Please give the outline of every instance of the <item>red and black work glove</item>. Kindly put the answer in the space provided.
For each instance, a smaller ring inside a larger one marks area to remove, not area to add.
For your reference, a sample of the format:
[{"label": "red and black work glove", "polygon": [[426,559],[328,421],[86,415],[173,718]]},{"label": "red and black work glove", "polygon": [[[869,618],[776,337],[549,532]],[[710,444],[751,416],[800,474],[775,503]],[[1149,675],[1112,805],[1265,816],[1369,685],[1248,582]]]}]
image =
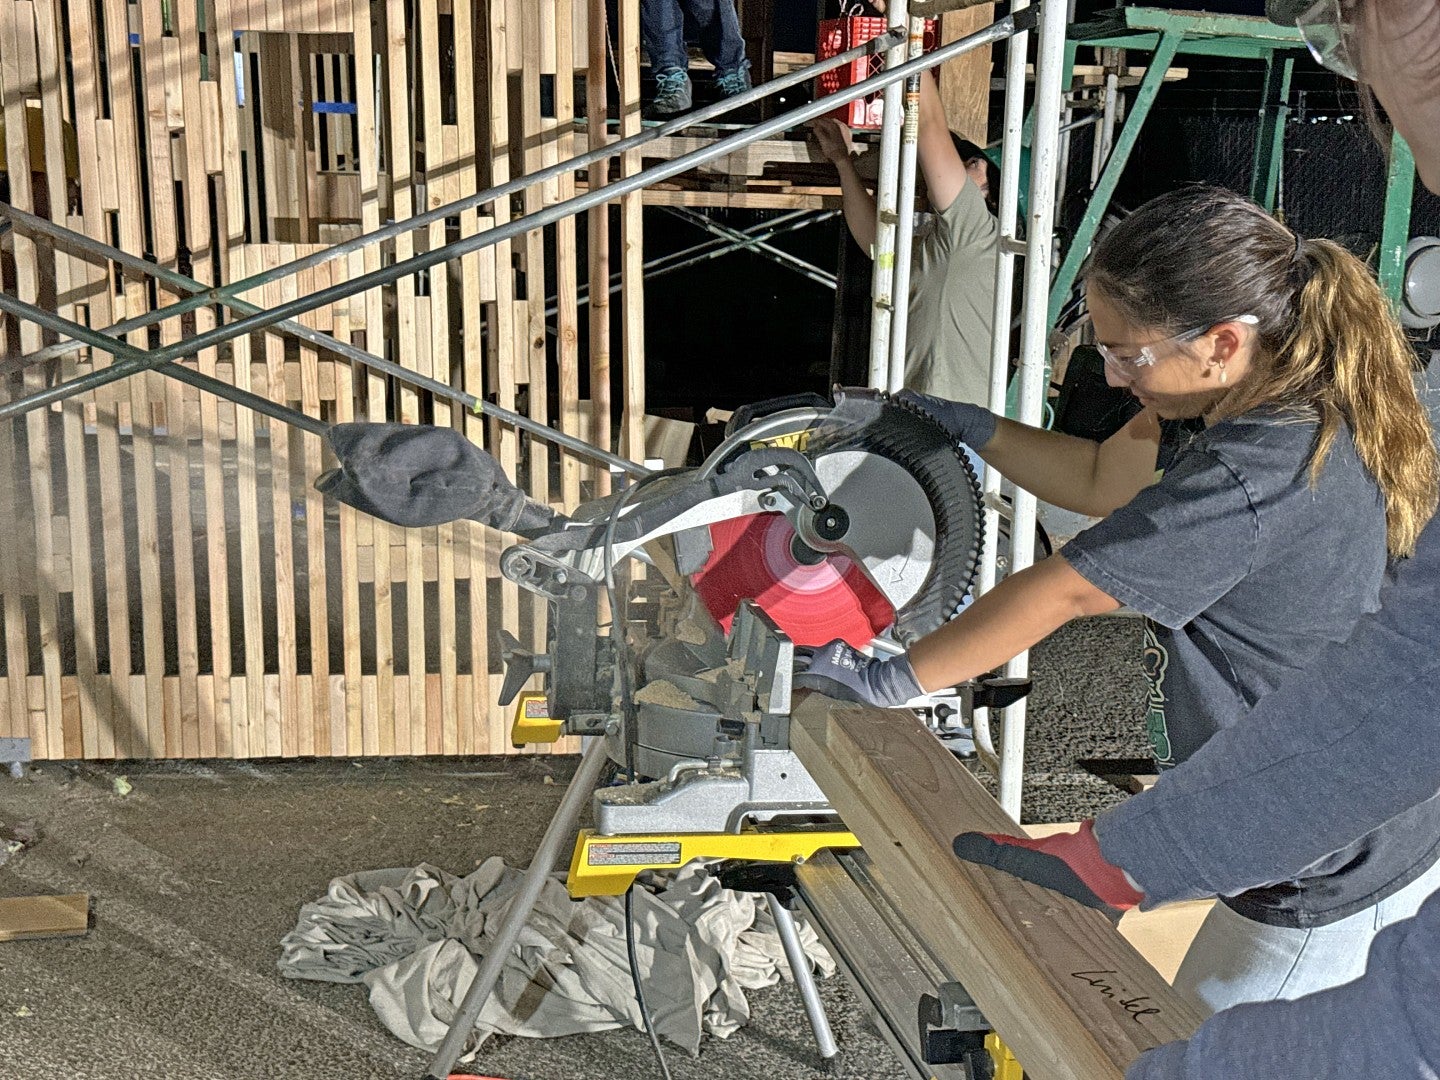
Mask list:
[{"label": "red and black work glove", "polygon": [[1144,898],[1121,868],[1107,861],[1101,853],[1095,836],[1093,819],[1085,819],[1076,833],[1058,834],[1039,839],[971,832],[957,835],[952,842],[954,853],[964,860],[1001,869],[1019,878],[1063,894],[1115,917],[1138,905]]}]

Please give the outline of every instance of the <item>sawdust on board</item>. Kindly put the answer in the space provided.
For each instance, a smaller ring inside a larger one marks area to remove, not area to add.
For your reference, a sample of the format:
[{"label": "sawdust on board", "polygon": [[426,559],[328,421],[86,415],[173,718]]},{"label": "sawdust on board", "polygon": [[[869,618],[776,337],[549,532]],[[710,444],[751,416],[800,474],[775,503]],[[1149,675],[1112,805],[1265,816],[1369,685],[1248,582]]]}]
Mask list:
[{"label": "sawdust on board", "polygon": [[673,684],[663,680],[649,682],[636,693],[633,700],[640,704],[650,704],[677,709],[696,709],[700,704],[686,692]]},{"label": "sawdust on board", "polygon": [[694,677],[710,683],[716,683],[722,673],[726,674],[733,680],[738,680],[743,677],[745,670],[745,663],[743,658],[731,658],[723,668],[714,668],[699,672]]},{"label": "sawdust on board", "polygon": [[683,644],[699,646],[704,644],[707,640],[707,635],[705,627],[697,621],[692,619],[682,619],[677,624],[674,632],[675,638]]}]

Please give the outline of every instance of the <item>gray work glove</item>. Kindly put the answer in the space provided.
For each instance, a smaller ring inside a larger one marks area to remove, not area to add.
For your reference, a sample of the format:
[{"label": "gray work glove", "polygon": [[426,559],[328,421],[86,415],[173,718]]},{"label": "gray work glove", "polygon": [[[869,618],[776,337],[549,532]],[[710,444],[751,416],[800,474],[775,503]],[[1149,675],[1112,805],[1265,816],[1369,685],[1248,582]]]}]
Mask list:
[{"label": "gray work glove", "polygon": [[925,693],[915,676],[908,657],[903,654],[883,659],[867,656],[840,638],[818,648],[796,650],[794,687],[817,691],[835,699],[883,707],[898,707]]},{"label": "gray work glove", "polygon": [[978,452],[994,437],[998,419],[994,413],[978,405],[952,401],[910,390],[901,390],[895,396],[897,401],[913,406],[929,416],[944,429],[951,438]]}]

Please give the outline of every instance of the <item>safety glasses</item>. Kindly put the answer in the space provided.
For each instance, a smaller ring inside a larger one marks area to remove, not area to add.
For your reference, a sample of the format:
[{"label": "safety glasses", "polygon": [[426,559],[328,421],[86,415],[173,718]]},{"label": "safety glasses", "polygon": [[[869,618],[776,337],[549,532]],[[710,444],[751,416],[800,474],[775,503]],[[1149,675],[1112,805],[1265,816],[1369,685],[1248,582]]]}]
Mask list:
[{"label": "safety glasses", "polygon": [[1353,44],[1354,24],[1347,19],[1341,7],[1341,0],[1318,0],[1298,17],[1296,25],[1314,59],[1324,67],[1352,81],[1358,81],[1357,54]]},{"label": "safety glasses", "polygon": [[1157,360],[1157,350],[1169,345],[1186,343],[1195,340],[1217,325],[1227,322],[1237,322],[1252,326],[1258,324],[1258,318],[1251,313],[1221,319],[1167,338],[1141,346],[1135,354],[1123,354],[1116,351],[1114,347],[1097,342],[1096,347],[1106,364],[1123,371],[1128,367],[1153,366]]}]

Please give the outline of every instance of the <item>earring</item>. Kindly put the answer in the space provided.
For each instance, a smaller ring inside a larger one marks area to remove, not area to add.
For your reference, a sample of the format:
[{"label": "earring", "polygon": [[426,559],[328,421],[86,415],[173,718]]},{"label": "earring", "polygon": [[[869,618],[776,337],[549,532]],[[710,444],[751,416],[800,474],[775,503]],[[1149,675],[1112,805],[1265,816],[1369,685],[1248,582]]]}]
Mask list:
[{"label": "earring", "polygon": [[1227,382],[1228,374],[1226,367],[1222,364],[1220,370],[1219,380],[1221,384],[1225,384]]}]

